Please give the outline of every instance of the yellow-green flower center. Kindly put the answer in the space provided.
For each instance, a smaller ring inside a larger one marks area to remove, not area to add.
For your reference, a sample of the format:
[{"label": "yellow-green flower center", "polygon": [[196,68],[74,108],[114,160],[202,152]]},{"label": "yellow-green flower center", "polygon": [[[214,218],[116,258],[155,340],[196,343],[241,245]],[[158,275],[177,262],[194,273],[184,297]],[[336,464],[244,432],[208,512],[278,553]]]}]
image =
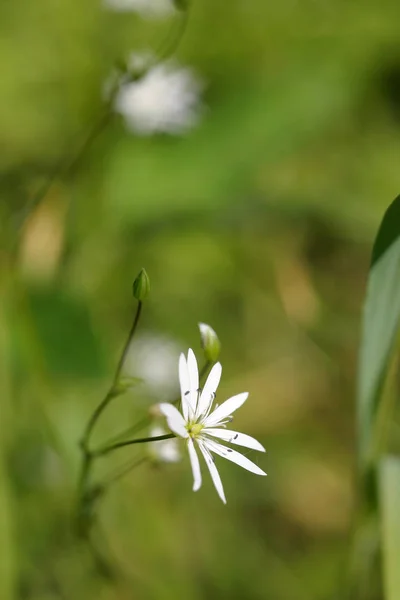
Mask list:
[{"label": "yellow-green flower center", "polygon": [[200,423],[188,423],[187,428],[188,434],[189,432],[190,437],[194,438],[198,436],[202,429],[203,429],[204,425]]}]

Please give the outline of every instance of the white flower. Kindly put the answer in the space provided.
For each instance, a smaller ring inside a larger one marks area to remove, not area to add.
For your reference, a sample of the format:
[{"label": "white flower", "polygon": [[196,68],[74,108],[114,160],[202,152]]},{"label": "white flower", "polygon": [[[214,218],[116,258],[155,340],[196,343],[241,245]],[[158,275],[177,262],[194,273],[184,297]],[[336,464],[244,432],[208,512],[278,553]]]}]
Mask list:
[{"label": "white flower", "polygon": [[[199,95],[202,86],[197,78],[189,68],[177,68],[171,61],[154,65],[136,81],[122,83],[115,99],[114,107],[124,118],[128,128],[141,135],[150,135],[157,132],[179,135],[196,125],[200,117],[199,102]],[[145,58],[133,56],[129,62],[133,65],[143,63]],[[151,64],[148,59],[146,64]]]},{"label": "white flower", "polygon": [[130,11],[139,13],[144,17],[162,17],[171,14],[174,10],[173,3],[169,0],[104,0],[104,5],[109,9],[120,12],[130,12]]},{"label": "white flower", "polygon": [[258,475],[267,475],[260,468],[240,453],[220,443],[213,438],[218,438],[226,442],[265,452],[263,446],[256,440],[248,435],[226,429],[226,424],[232,420],[231,414],[239,408],[247,399],[248,393],[242,393],[232,397],[219,406],[212,410],[216,391],[221,377],[222,369],[221,364],[217,363],[213,366],[202,391],[199,390],[199,377],[197,363],[193,350],[189,349],[187,361],[182,353],[179,360],[179,373],[182,407],[182,415],[174,405],[167,403],[161,403],[159,407],[162,414],[166,417],[168,425],[172,432],[186,440],[194,479],[193,491],[197,491],[201,486],[202,480],[199,460],[195,445],[196,444],[204,458],[216,489],[222,501],[226,503],[225,495],[219,473],[215,465],[212,453],[219,455]]},{"label": "white flower", "polygon": [[[176,439],[168,439],[155,442],[149,445],[149,450],[153,458],[161,462],[175,462],[179,461],[181,457],[179,452],[178,443]],[[156,437],[164,435],[167,433],[162,427],[156,425],[151,428],[150,437]]]}]

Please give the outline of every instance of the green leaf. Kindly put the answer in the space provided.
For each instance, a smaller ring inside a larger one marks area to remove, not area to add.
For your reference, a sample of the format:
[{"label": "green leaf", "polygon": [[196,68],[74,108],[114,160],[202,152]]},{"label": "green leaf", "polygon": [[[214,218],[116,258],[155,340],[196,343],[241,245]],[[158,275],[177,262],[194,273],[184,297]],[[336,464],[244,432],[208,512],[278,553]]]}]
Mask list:
[{"label": "green leaf", "polygon": [[387,456],[380,462],[379,475],[379,483],[382,523],[381,527],[383,555],[383,572],[385,595],[385,600],[398,600],[400,597],[400,571],[399,566],[400,544],[400,514],[399,509],[400,487],[400,459],[392,456]]},{"label": "green leaf", "polygon": [[400,314],[400,196],[398,196],[389,207],[384,216],[374,244],[367,288],[362,327],[358,376],[357,418],[358,422],[359,457],[364,468],[368,465],[372,457],[375,420],[382,390],[398,329]]}]

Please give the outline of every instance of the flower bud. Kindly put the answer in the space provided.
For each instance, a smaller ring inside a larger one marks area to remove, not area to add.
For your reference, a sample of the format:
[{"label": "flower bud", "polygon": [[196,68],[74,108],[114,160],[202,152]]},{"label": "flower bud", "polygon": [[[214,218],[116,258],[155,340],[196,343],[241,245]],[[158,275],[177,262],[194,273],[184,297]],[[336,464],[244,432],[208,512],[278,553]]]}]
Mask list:
[{"label": "flower bud", "polygon": [[199,323],[199,327],[201,340],[201,344],[203,349],[206,360],[212,362],[216,362],[220,354],[221,346],[219,339],[215,331],[208,325],[203,323]]},{"label": "flower bud", "polygon": [[135,280],[133,284],[133,294],[135,298],[139,301],[143,301],[149,295],[150,289],[150,281],[146,271],[142,268]]}]

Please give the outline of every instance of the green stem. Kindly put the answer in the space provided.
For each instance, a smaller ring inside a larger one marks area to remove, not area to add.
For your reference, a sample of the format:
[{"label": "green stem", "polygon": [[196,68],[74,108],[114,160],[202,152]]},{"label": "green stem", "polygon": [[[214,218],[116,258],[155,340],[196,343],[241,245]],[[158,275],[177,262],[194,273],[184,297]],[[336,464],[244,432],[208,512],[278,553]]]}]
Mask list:
[{"label": "green stem", "polygon": [[162,441],[176,437],[174,434],[167,434],[159,436],[142,438],[141,438],[119,442],[109,445],[92,452],[91,455],[94,459],[95,458],[106,455],[116,449],[131,445],[143,443]]},{"label": "green stem", "polygon": [[142,310],[142,302],[139,301],[137,309],[133,323],[123,350],[117,366],[111,387],[105,397],[96,408],[89,420],[85,429],[81,443],[81,447],[85,452],[89,452],[88,447],[89,442],[92,431],[98,419],[115,395],[115,392],[125,360],[132,340],[136,331]]},{"label": "green stem", "polygon": [[213,363],[211,361],[207,361],[202,368],[199,374],[199,380],[201,381],[206,374]]},{"label": "green stem", "polygon": [[130,331],[122,353],[120,359],[118,363],[113,382],[112,386],[110,391],[115,389],[119,379],[126,357],[132,340],[136,331],[141,314],[142,308],[142,303],[143,302],[139,301],[135,317]]},{"label": "green stem", "polygon": [[100,116],[91,129],[79,148],[68,162],[64,158],[57,164],[49,178],[45,181],[43,185],[28,203],[21,215],[19,224],[17,227],[21,230],[30,214],[33,209],[45,198],[57,179],[64,178],[73,175],[87,151],[94,141],[100,134],[106,126],[112,116],[111,105],[109,102],[105,111]]},{"label": "green stem", "polygon": [[[150,424],[151,420],[151,416],[145,416],[139,421],[134,425],[127,428],[116,435],[107,442],[107,445],[113,444],[118,441],[127,436],[136,434]],[[199,374],[200,382],[207,373],[209,369],[213,363],[209,361],[204,364]],[[177,405],[181,401],[181,397],[177,397],[171,404]]]}]

